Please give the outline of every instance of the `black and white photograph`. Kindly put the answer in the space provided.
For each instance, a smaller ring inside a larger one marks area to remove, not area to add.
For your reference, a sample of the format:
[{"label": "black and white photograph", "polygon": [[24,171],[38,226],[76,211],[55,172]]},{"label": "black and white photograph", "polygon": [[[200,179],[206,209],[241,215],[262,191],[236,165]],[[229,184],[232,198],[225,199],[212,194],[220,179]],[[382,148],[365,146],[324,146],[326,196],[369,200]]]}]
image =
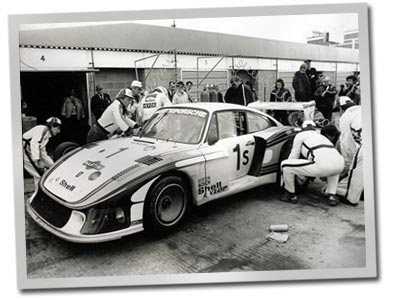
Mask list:
[{"label": "black and white photograph", "polygon": [[121,12],[47,15],[10,18],[10,40],[17,49],[10,57],[16,81],[12,83],[13,103],[14,161],[14,176],[21,184],[15,193],[17,232],[19,289],[102,286],[271,281],[317,279],[371,278],[377,277],[375,231],[372,114],[369,67],[368,8],[366,4],[329,5],[188,10],[148,11],[144,14]]}]

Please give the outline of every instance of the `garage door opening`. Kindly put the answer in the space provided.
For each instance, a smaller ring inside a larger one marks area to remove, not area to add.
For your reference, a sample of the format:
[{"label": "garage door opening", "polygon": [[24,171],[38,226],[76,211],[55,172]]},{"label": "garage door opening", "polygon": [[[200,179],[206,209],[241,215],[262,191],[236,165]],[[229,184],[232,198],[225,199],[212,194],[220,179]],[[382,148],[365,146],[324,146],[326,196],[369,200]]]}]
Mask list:
[{"label": "garage door opening", "polygon": [[[47,118],[53,116],[61,118],[63,122],[62,130],[60,135],[53,139],[52,144],[57,144],[66,141],[72,141],[83,145],[86,141],[86,136],[88,129],[88,106],[86,80],[86,73],[82,72],[21,72],[21,87],[22,101],[26,106],[22,112],[27,116],[32,116],[36,118],[36,124],[44,124]],[[75,96],[81,100],[86,117],[79,121],[79,126],[76,127],[76,132],[72,135],[69,129],[65,127],[65,123],[61,115],[64,99],[68,96],[71,89],[75,89]]]}]

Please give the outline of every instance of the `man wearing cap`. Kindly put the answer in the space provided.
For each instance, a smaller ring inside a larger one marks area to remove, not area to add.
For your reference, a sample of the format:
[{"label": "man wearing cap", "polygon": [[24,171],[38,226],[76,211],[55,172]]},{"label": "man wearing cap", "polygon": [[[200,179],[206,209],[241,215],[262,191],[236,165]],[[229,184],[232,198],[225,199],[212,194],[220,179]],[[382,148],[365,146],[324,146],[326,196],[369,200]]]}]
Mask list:
[{"label": "man wearing cap", "polygon": [[288,159],[282,161],[281,165],[284,193],[282,201],[293,203],[297,203],[297,197],[295,193],[295,176],[308,177],[327,177],[326,193],[328,194],[328,203],[332,206],[336,206],[338,201],[335,195],[339,179],[339,175],[342,171],[344,166],[343,158],[336,149],[330,140],[325,136],[319,133],[315,129],[315,122],[308,120],[303,122],[302,126],[303,130],[295,136],[292,149]]},{"label": "man wearing cap", "polygon": [[28,131],[23,134],[23,144],[24,152],[23,154],[24,168],[29,174],[33,176],[35,188],[37,187],[39,181],[41,176],[46,168],[48,168],[54,164],[53,160],[51,158],[47,153],[46,146],[49,141],[49,139],[59,134],[60,133],[61,121],[59,118],[51,117],[46,120],[46,125],[38,125],[32,128]]},{"label": "man wearing cap", "polygon": [[339,121],[339,127],[341,134],[338,146],[342,155],[343,155],[345,163],[344,171],[342,173],[337,192],[338,196],[342,196],[341,201],[347,204],[357,205],[360,200],[362,192],[364,188],[363,183],[363,168],[362,135],[362,129],[361,106],[357,105],[347,96],[340,96],[338,106],[343,113]]},{"label": "man wearing cap", "polygon": [[133,128],[139,127],[133,120],[128,118],[127,113],[127,108],[133,100],[132,89],[126,88],[119,92],[116,98],[106,109],[96,123],[88,132],[87,141],[88,143],[107,139],[113,135],[117,133],[124,132],[124,134],[128,136],[132,133]]},{"label": "man wearing cap", "polygon": [[304,63],[300,65],[300,70],[295,73],[292,81],[292,85],[294,89],[295,93],[295,101],[300,102],[306,102],[311,100],[311,88],[309,79],[306,73],[307,67],[308,66]]},{"label": "man wearing cap", "polygon": [[96,121],[100,118],[102,114],[105,110],[111,103],[112,102],[110,97],[109,94],[103,92],[104,87],[102,87],[104,86],[100,84],[96,86],[96,95],[94,95],[91,99],[91,111],[95,117]]},{"label": "man wearing cap", "polygon": [[316,107],[323,115],[328,121],[331,121],[332,117],[333,108],[337,91],[335,87],[330,84],[330,78],[328,77],[324,77],[314,94],[314,98],[316,102]]}]

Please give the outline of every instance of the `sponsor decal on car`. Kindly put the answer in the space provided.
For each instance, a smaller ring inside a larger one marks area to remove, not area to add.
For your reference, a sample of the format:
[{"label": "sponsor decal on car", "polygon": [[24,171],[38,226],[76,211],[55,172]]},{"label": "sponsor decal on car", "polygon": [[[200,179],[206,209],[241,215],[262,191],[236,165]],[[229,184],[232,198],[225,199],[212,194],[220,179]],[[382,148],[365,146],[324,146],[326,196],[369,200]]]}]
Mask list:
[{"label": "sponsor decal on car", "polygon": [[67,183],[67,181],[63,179],[62,181],[61,179],[60,185],[70,191],[73,191],[76,187],[75,185],[71,185]]},{"label": "sponsor decal on car", "polygon": [[89,160],[83,163],[83,165],[85,165],[87,170],[92,169],[94,169],[98,171],[104,168],[104,166],[100,164],[102,163],[99,161],[91,161]]},{"label": "sponsor decal on car", "polygon": [[214,184],[210,184],[210,177],[208,176],[206,177],[200,178],[198,181],[198,194],[204,194],[205,192],[205,196],[210,195],[214,195],[225,191],[229,188],[228,187],[227,185],[223,186],[221,181],[219,181]]},{"label": "sponsor decal on car", "polygon": [[206,118],[207,114],[207,112],[199,110],[193,109],[181,109],[178,108],[174,109],[170,109],[169,108],[168,113],[175,114],[180,114],[196,116],[202,118]]}]

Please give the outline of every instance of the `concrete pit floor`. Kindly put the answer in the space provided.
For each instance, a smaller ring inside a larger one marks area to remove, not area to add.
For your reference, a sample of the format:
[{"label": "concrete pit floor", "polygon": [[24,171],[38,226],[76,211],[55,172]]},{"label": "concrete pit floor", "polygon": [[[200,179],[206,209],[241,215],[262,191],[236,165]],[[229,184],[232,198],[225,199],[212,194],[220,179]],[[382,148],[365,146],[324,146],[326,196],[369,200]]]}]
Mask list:
[{"label": "concrete pit floor", "polygon": [[[355,207],[342,204],[331,208],[319,192],[324,183],[316,181],[310,185],[306,192],[299,196],[299,203],[295,205],[279,201],[281,190],[273,185],[268,185],[206,204],[193,210],[186,223],[168,235],[157,236],[144,232],[136,234],[114,241],[97,244],[76,244],[64,241],[52,235],[41,228],[26,213],[26,245],[28,278],[52,278],[125,275],[228,272],[315,269],[354,268],[365,267],[366,254],[365,241],[364,201]],[[289,239],[285,244],[265,239],[271,224],[289,224]],[[28,178],[25,183],[26,190],[32,189],[32,183]]]}]

